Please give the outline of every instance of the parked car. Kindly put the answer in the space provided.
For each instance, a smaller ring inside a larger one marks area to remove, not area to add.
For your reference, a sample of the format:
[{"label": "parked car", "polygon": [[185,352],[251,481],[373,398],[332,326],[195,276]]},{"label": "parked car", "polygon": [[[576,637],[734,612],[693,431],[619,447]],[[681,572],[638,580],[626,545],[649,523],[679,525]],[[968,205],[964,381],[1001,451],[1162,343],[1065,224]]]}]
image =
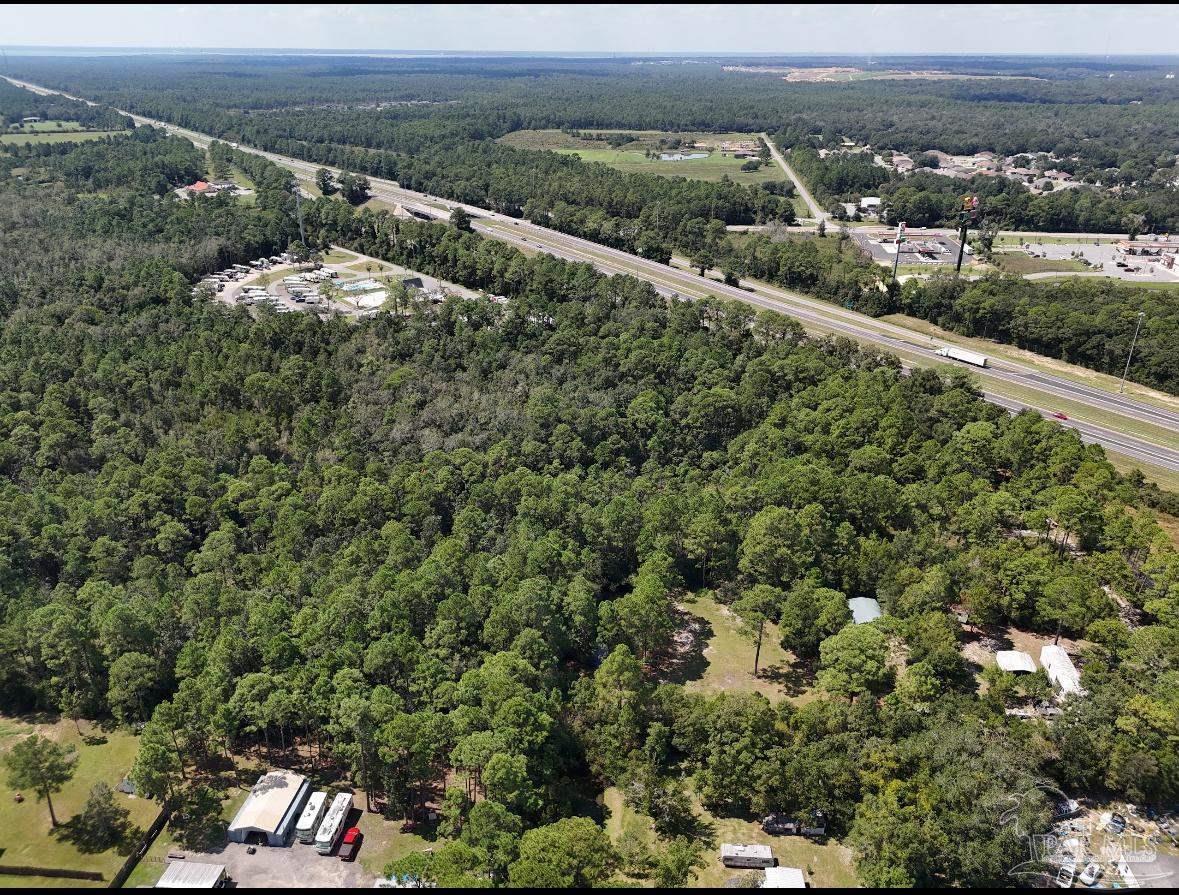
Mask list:
[{"label": "parked car", "polygon": [[363,836],[357,827],[352,827],[346,831],[339,850],[339,856],[342,861],[354,861],[363,839]]},{"label": "parked car", "polygon": [[1105,827],[1109,833],[1116,835],[1121,834],[1125,830],[1127,823],[1125,817],[1119,814],[1114,813]]},{"label": "parked car", "polygon": [[1101,876],[1103,872],[1099,864],[1095,862],[1089,862],[1079,877],[1079,881],[1086,886],[1094,886]]}]

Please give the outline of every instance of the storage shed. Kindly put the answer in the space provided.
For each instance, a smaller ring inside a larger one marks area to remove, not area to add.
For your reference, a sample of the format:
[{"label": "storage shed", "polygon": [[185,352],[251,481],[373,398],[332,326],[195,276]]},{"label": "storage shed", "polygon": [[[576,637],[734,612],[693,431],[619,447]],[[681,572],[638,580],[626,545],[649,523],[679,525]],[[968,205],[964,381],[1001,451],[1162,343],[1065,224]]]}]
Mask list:
[{"label": "storage shed", "polygon": [[226,869],[224,865],[184,861],[174,861],[168,864],[162,876],[156,884],[155,888],[218,888],[224,886],[226,879]]},{"label": "storage shed", "polygon": [[762,888],[807,888],[804,872],[799,868],[787,867],[770,867],[765,870],[765,878]]},{"label": "storage shed", "polygon": [[263,839],[269,846],[285,846],[288,842],[310,792],[310,785],[304,776],[285,770],[277,769],[264,774],[257,782],[246,801],[238,811],[228,829],[228,839],[233,842],[243,843],[252,839]]}]

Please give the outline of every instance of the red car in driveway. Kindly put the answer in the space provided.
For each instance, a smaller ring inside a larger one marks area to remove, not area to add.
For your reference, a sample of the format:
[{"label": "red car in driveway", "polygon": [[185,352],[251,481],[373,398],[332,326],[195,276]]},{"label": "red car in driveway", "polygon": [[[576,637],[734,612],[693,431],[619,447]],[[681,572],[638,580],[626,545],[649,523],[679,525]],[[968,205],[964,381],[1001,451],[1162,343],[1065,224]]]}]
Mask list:
[{"label": "red car in driveway", "polygon": [[1059,420],[1066,421],[1070,418],[1065,414],[1059,411],[1053,413],[1052,416]]},{"label": "red car in driveway", "polygon": [[354,861],[362,841],[363,836],[357,827],[352,827],[346,831],[339,850],[339,856],[342,861]]}]

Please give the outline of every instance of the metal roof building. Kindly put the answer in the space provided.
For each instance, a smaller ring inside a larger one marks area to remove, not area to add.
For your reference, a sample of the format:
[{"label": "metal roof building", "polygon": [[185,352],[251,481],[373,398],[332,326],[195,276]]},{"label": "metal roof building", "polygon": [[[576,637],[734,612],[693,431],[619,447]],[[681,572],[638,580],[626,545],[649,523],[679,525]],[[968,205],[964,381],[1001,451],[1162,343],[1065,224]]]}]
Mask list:
[{"label": "metal roof building", "polygon": [[275,769],[260,777],[247,799],[235,816],[228,829],[228,839],[233,842],[244,843],[252,836],[262,836],[270,846],[283,846],[287,844],[310,791],[310,784],[303,776],[287,770]]},{"label": "metal roof building", "polygon": [[883,615],[879,603],[875,598],[860,597],[848,599],[847,604],[852,615],[854,623],[859,624],[870,622],[879,618]]},{"label": "metal roof building", "polygon": [[1085,694],[1080,685],[1080,674],[1065,650],[1058,645],[1050,644],[1044,646],[1041,651],[1040,662],[1047,674],[1050,681],[1057,686],[1063,696]]},{"label": "metal roof building", "polygon": [[1033,673],[1036,669],[1034,661],[1028,653],[1017,650],[1008,650],[995,653],[996,664],[1004,671],[1014,673]]},{"label": "metal roof building", "polygon": [[762,888],[807,888],[807,883],[803,872],[800,868],[787,867],[771,867],[765,869],[765,879]]},{"label": "metal roof building", "polygon": [[225,881],[226,869],[224,865],[184,861],[174,861],[169,863],[164,873],[156,884],[155,888],[217,888]]}]

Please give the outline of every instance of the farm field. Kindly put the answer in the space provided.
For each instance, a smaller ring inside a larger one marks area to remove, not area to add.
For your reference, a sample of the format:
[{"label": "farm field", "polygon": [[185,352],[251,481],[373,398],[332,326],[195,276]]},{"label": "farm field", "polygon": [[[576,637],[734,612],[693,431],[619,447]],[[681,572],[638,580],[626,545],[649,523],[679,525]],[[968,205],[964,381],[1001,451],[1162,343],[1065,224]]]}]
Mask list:
[{"label": "farm field", "polygon": [[[66,720],[48,721],[0,717],[0,755],[32,732],[77,749],[76,772],[60,793],[53,795],[53,804],[59,823],[58,829],[51,832],[47,806],[30,792],[22,791],[24,801],[17,803],[8,781],[8,771],[0,766],[0,830],[4,831],[3,843],[0,847],[0,864],[101,872],[108,882],[121,867],[126,857],[118,847],[95,853],[84,851],[71,840],[70,820],[81,811],[94,784],[103,780],[113,789],[132,767],[137,747],[137,738],[127,730],[115,729],[105,730],[88,722],[81,722],[81,734],[72,722]],[[115,792],[116,803],[129,811],[128,823],[139,831],[145,830],[158,814],[159,806],[150,800],[132,797]],[[32,876],[0,876],[0,887],[22,887],[77,886],[102,887],[105,883]],[[129,839],[134,843],[138,836],[133,832]]]},{"label": "farm field", "polygon": [[[585,162],[600,162],[625,173],[650,173],[707,181],[719,181],[725,174],[738,183],[753,184],[784,179],[784,174],[771,162],[755,172],[743,172],[739,169],[746,160],[713,149],[706,158],[666,161],[645,156],[647,150],[659,150],[659,141],[665,141],[663,151],[681,151],[687,153],[703,150],[688,149],[697,141],[713,144],[756,140],[758,135],[735,133],[716,134],[700,133],[674,133],[655,131],[597,131],[576,136],[557,130],[516,131],[501,138],[500,142],[520,148],[551,151],[579,155]],[[618,133],[632,135],[636,140],[620,148],[611,148],[605,140],[592,137]],[[678,140],[683,144],[680,149],[668,150],[666,141]]]}]

